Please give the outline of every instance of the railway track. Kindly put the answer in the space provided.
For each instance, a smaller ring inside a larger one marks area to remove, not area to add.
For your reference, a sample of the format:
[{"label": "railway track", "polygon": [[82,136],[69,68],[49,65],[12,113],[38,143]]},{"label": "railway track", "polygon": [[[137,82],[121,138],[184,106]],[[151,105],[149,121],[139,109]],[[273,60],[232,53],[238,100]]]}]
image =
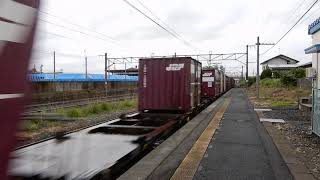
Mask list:
[{"label": "railway track", "polygon": [[47,111],[51,111],[62,108],[66,108],[82,106],[90,104],[100,103],[103,102],[111,102],[125,100],[132,99],[138,96],[135,95],[137,94],[122,94],[124,95],[111,96],[105,97],[89,98],[76,100],[64,101],[58,102],[48,103],[29,105],[26,108],[26,112],[25,110],[24,115],[28,115],[41,112]]},{"label": "railway track", "polygon": [[128,168],[132,162],[138,160],[141,155],[152,148],[155,142],[173,132],[178,126],[180,121],[186,118],[179,114],[165,114],[161,115],[152,113],[132,113],[122,116],[118,119],[111,120],[78,130],[62,134],[58,136],[46,139],[42,141],[21,147],[12,153],[12,167],[8,173],[13,177],[40,179],[97,179],[104,177],[108,177],[108,179],[114,179],[120,175],[122,171]]}]

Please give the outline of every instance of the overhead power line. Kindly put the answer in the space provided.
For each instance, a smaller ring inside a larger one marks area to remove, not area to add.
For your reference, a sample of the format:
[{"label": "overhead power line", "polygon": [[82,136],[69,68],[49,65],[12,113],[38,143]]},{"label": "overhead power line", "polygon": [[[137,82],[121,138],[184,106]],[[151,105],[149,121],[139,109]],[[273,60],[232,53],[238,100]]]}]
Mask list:
[{"label": "overhead power line", "polygon": [[124,2],[134,9],[140,13],[145,17],[154,23],[162,29],[164,30],[175,38],[179,40],[185,44],[187,46],[191,47],[192,49],[200,51],[199,50],[199,49],[195,47],[191,44],[183,39],[182,39],[177,35],[169,30],[165,27],[153,19],[138,8],[128,1],[127,0],[123,0]]},{"label": "overhead power line", "polygon": [[291,12],[290,10],[290,16],[287,21],[288,22],[293,22],[293,20],[294,20],[296,16],[295,15],[298,11],[299,9],[303,7],[303,4],[307,1],[305,0],[302,1],[298,4],[297,5],[294,9],[293,8]]},{"label": "overhead power line", "polygon": [[260,55],[264,55],[265,54],[278,44],[294,27],[300,22],[303,18],[315,5],[319,0],[316,0],[307,10],[297,21],[282,37],[272,46],[267,50],[263,53]]},{"label": "overhead power line", "polygon": [[91,34],[86,33],[82,31],[78,30],[65,26],[49,21],[44,19],[38,18],[39,20],[52,25],[65,29],[66,29],[70,31],[76,32],[90,37],[93,38],[101,40],[106,42],[115,44],[115,42],[112,42],[114,41],[104,39],[97,36],[95,36]]},{"label": "overhead power line", "polygon": [[178,36],[183,39],[184,38],[180,36],[182,35],[180,35],[166,23],[154,13],[152,13],[154,12],[143,3],[139,0],[136,0],[138,3],[146,9],[157,19],[164,25],[172,32]]},{"label": "overhead power line", "polygon": [[64,21],[64,22],[74,26],[76,26],[80,28],[85,29],[87,31],[92,32],[96,34],[98,34],[112,41],[118,41],[113,38],[109,36],[94,30],[88,27],[86,27],[82,25],[77,24],[61,17],[55,15],[51,13],[41,10],[39,10],[40,13],[45,14],[60,20]]}]

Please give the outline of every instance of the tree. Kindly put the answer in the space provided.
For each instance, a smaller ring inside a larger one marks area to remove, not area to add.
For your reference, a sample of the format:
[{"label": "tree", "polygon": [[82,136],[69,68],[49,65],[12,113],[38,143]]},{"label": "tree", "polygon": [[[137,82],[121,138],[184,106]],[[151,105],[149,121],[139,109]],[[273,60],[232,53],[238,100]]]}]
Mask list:
[{"label": "tree", "polygon": [[272,71],[267,67],[261,74],[260,79],[271,78],[272,78]]},{"label": "tree", "polygon": [[305,70],[304,68],[295,68],[297,69],[292,69],[291,72],[294,76],[296,78],[305,78],[306,75]]}]

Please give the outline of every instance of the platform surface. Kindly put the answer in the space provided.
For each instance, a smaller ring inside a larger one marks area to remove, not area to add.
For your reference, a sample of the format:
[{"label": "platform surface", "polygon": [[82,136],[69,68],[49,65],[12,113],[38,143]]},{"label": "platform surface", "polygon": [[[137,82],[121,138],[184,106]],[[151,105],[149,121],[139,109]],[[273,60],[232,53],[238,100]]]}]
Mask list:
[{"label": "platform surface", "polygon": [[232,99],[221,120],[220,125],[213,136],[193,178],[197,180],[215,179],[219,180],[260,179],[272,180],[273,179],[293,179],[293,178],[288,168],[284,162],[279,152],[272,141],[272,140],[259,120],[243,89],[233,89],[231,93]]}]

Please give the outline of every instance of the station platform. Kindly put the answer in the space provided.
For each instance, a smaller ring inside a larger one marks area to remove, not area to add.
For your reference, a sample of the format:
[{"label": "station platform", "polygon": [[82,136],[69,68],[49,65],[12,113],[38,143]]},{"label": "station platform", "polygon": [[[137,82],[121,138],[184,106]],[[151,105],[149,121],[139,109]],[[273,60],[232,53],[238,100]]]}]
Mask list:
[{"label": "station platform", "polygon": [[[233,89],[231,93],[229,102],[225,102],[226,109],[222,106],[220,110],[223,115],[211,121],[220,120],[220,125],[216,128],[213,136],[201,139],[208,129],[206,129],[184,159],[175,172],[171,179],[191,179],[202,180],[211,179],[228,180],[251,179],[284,179],[288,180],[293,178],[289,170],[267,132],[261,123],[254,109],[245,93],[243,89]],[[202,151],[204,151],[203,156],[199,157]],[[206,147],[205,140],[209,141]],[[197,147],[198,142],[201,145]]]},{"label": "station platform", "polygon": [[138,179],[157,179],[186,180],[190,179],[203,180],[237,180],[241,179],[246,180],[264,180],[283,179],[287,180],[294,179],[278,150],[264,127],[245,93],[243,89],[238,88],[234,88],[218,99],[169,138],[152,151],[120,177],[119,180]]}]

